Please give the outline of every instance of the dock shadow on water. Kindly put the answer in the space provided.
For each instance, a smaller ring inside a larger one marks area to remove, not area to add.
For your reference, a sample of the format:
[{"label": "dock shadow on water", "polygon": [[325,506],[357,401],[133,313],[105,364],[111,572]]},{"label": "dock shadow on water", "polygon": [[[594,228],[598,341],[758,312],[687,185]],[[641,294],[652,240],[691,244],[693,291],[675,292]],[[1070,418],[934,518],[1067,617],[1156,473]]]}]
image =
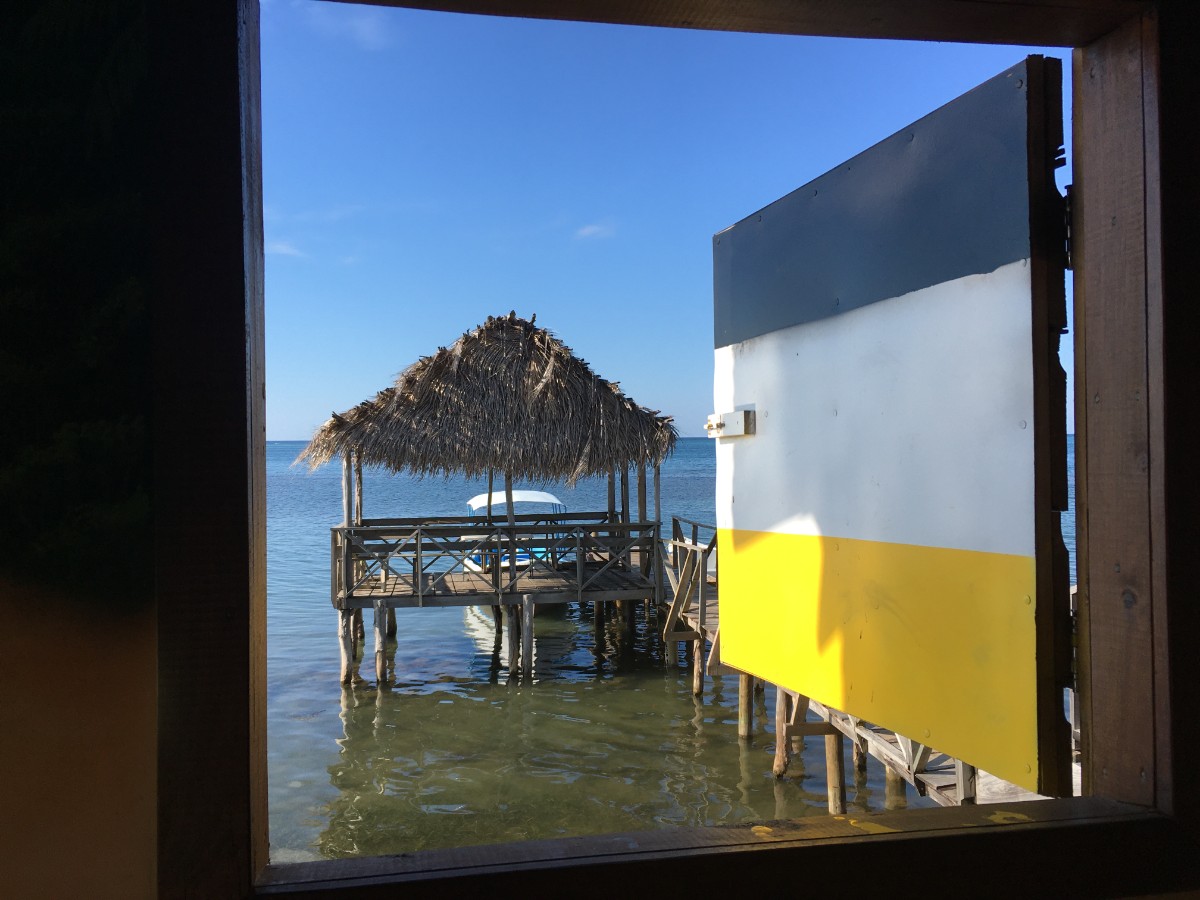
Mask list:
[{"label": "dock shadow on water", "polygon": [[[497,641],[490,610],[438,610],[433,616],[458,615],[465,641],[427,641],[405,632],[405,625],[429,624],[431,611],[401,612],[399,645],[389,646],[391,683],[361,682],[342,688],[326,673],[326,705],[317,713],[283,712],[292,705],[281,695],[275,704],[288,722],[272,729],[271,786],[272,858],[277,861],[391,854],[430,849],[685,826],[715,826],[826,814],[823,743],[813,740],[783,780],[772,778],[771,689],[756,698],[756,734],[748,743],[737,740],[737,679],[710,679],[703,698],[692,697],[686,659],[666,663],[656,618],[640,607],[624,618],[611,610],[597,629],[590,606],[537,616],[533,674],[525,677],[510,668],[503,641]],[[871,770],[848,789],[850,811],[880,810],[886,805],[883,773]]]}]

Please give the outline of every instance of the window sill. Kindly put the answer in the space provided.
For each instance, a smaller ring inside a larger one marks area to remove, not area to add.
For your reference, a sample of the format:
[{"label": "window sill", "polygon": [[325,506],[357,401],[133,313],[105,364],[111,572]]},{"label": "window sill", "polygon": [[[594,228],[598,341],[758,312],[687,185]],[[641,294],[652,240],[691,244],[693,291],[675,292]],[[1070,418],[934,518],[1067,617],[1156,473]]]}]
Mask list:
[{"label": "window sill", "polygon": [[887,878],[902,879],[926,894],[988,896],[992,894],[1122,896],[1200,888],[1200,848],[1174,819],[1142,808],[1094,797],[891,812],[868,816],[820,817],[743,826],[680,829],[528,842],[378,857],[268,866],[260,877],[257,894],[303,897],[341,889],[349,896],[381,896],[390,885],[409,884],[412,896],[445,893],[569,890],[572,897],[619,893],[636,884],[638,893],[689,883],[707,890],[779,886],[785,879],[814,878],[830,887],[841,881],[849,892]]}]

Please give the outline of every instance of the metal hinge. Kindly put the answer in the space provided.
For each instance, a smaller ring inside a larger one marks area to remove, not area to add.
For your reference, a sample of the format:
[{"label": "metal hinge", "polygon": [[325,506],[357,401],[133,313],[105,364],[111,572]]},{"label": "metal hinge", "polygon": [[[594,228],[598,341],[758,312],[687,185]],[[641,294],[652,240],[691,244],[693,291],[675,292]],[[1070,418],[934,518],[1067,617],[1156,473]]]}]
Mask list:
[{"label": "metal hinge", "polygon": [[1064,248],[1065,259],[1064,263],[1066,270],[1073,270],[1073,231],[1072,227],[1073,209],[1073,185],[1066,185],[1065,194],[1062,200]]}]

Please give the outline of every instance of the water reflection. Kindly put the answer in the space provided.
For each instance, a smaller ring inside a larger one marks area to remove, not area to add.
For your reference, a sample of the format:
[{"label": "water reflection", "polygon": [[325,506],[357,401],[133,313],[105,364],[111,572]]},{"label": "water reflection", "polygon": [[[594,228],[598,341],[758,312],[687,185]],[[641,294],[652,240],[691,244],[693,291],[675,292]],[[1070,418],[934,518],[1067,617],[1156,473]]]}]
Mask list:
[{"label": "water reflection", "polygon": [[[704,698],[692,697],[686,665],[666,666],[653,624],[639,611],[606,615],[596,624],[590,607],[536,620],[533,678],[513,677],[505,641],[497,641],[489,610],[482,611],[484,629],[469,628],[476,654],[464,675],[405,680],[404,641],[387,654],[395,666],[394,683],[339,686],[341,735],[326,770],[334,797],[316,813],[323,826],[315,842],[322,857],[387,854],[434,848],[681,826],[745,823],[825,813],[823,741],[813,740],[782,781],[770,776],[773,742],[766,710],[774,707],[773,691],[755,697],[756,736],[746,743],[737,740],[737,679],[712,679]],[[849,805],[860,812],[878,808],[884,794],[881,770],[858,779]]]}]

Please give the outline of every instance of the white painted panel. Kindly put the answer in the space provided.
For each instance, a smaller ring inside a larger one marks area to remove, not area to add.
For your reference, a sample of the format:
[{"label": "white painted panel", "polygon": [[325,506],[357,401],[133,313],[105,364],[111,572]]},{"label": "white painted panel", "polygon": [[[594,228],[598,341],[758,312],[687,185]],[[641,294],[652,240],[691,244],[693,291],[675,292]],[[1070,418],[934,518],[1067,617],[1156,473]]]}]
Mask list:
[{"label": "white painted panel", "polygon": [[1034,552],[1033,403],[1029,267],[1024,260],[985,275],[969,276],[809,324],[794,326],[715,351],[714,409],[755,408],[757,435],[717,441],[717,509],[718,527],[831,536],[1032,556]]}]

